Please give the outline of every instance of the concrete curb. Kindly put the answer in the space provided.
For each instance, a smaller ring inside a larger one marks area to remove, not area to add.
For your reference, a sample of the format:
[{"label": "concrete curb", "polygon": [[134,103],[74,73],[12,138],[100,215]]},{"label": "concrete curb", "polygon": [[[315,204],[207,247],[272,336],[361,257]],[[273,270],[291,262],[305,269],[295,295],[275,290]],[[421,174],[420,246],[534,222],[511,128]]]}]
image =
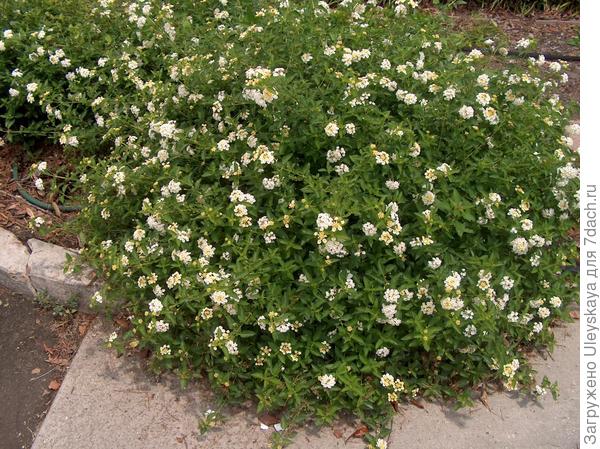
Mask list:
[{"label": "concrete curb", "polygon": [[92,270],[84,266],[81,271],[77,273],[69,270],[67,265],[70,257],[76,261],[78,255],[75,251],[35,239],[29,239],[26,246],[20,242],[15,235],[0,227],[0,284],[11,290],[31,298],[44,294],[57,303],[65,305],[76,299],[80,310],[90,311],[89,300],[93,294],[100,287],[94,281],[94,276]]}]

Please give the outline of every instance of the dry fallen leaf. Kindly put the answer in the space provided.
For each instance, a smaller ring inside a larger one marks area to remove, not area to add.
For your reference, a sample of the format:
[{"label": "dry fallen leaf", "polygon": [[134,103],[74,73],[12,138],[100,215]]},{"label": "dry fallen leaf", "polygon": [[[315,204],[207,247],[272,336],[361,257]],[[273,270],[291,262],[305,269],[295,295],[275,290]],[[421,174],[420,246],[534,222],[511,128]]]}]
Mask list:
[{"label": "dry fallen leaf", "polygon": [[69,359],[67,358],[62,357],[58,356],[49,356],[46,360],[46,362],[53,365],[64,366],[68,366],[69,364]]},{"label": "dry fallen leaf", "polygon": [[27,214],[31,219],[35,219],[36,217],[36,216],[32,209],[28,207],[25,207],[25,210]]},{"label": "dry fallen leaf", "polygon": [[412,405],[413,405],[421,409],[425,409],[424,403],[422,399],[418,398],[420,399],[414,399],[410,401]]},{"label": "dry fallen leaf", "polygon": [[57,203],[53,201],[52,200],[51,205],[55,214],[59,217],[63,216],[62,215],[62,214]]},{"label": "dry fallen leaf", "polygon": [[268,426],[271,426],[276,424],[280,422],[280,419],[277,417],[268,413],[264,413],[258,416],[260,422]]},{"label": "dry fallen leaf", "polygon": [[336,427],[333,431],[334,436],[339,439],[342,438],[343,438],[343,431],[341,429],[337,428]]},{"label": "dry fallen leaf", "polygon": [[121,318],[116,318],[115,321],[115,323],[124,329],[128,329],[130,327],[130,323],[128,320]]},{"label": "dry fallen leaf", "polygon": [[365,436],[369,431],[368,427],[364,424],[362,424],[346,439],[346,443],[350,438],[361,438]]},{"label": "dry fallen leaf", "polygon": [[572,319],[574,319],[578,320],[580,318],[579,311],[575,310],[571,311],[570,310],[569,314]]},{"label": "dry fallen leaf", "polygon": [[89,326],[89,322],[85,322],[80,324],[79,323],[78,330],[80,336],[84,336],[85,335],[87,331]]},{"label": "dry fallen leaf", "polygon": [[39,374],[41,371],[41,369],[39,368],[35,368],[31,370],[31,374]]},{"label": "dry fallen leaf", "polygon": [[61,381],[57,379],[52,379],[54,380],[51,380],[48,386],[48,389],[55,391],[56,391],[60,388],[61,384]]},{"label": "dry fallen leaf", "polygon": [[481,395],[479,399],[484,406],[491,412],[491,409],[489,405],[488,398],[488,396],[485,385],[484,387],[483,385],[481,388]]}]

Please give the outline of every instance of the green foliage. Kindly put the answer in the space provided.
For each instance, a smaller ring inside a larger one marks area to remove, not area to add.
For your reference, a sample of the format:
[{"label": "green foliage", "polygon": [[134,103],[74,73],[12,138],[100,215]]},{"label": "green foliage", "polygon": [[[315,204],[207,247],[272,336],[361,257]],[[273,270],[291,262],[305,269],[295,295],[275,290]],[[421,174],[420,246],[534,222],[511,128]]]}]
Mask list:
[{"label": "green foliage", "polygon": [[578,33],[578,35],[574,37],[567,40],[567,43],[572,46],[575,47],[579,48],[580,46],[580,36]]},{"label": "green foliage", "polygon": [[[184,383],[205,373],[215,390],[230,400],[256,398],[259,410],[283,410],[291,423],[310,417],[322,424],[349,410],[377,431],[399,402],[418,396],[454,398],[460,406],[468,403],[471,386],[497,381],[512,390],[536,391],[534,375],[522,351],[552,344],[551,322],[566,316],[565,306],[577,297],[576,276],[560,269],[576,257],[576,249],[565,233],[577,223],[578,158],[564,132],[570,113],[554,92],[565,79],[563,64],[531,60],[528,67],[498,66],[507,51],[491,38],[481,43],[482,51],[463,52],[463,39],[449,33],[444,19],[417,11],[409,0],[378,6],[345,0],[331,9],[323,2],[181,0],[172,6],[157,0],[147,2],[22,0],[0,23],[6,29],[0,61],[0,87],[19,92],[0,99],[7,138],[40,131],[83,155],[77,177],[85,208],[77,219],[87,258],[106,280],[106,289],[93,296],[96,302],[124,299],[133,328],[122,336],[123,344],[152,350],[154,367],[178,372]],[[113,336],[110,345],[123,348]]]},{"label": "green foliage", "polygon": [[79,302],[77,297],[71,297],[64,303],[53,298],[46,292],[40,292],[34,298],[34,303],[43,309],[50,311],[55,317],[62,317],[71,316],[77,312],[79,307]]}]

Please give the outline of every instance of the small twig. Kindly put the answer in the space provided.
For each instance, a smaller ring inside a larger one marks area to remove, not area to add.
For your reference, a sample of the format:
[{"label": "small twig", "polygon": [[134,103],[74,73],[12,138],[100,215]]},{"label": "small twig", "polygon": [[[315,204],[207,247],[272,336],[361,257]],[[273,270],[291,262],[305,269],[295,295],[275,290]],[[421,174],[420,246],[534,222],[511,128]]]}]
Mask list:
[{"label": "small twig", "polygon": [[538,18],[534,19],[536,22],[551,23],[555,23],[574,24],[579,24],[581,20],[577,19],[561,19]]},{"label": "small twig", "polygon": [[29,431],[32,437],[32,441],[35,440],[35,434],[28,425],[27,428]]},{"label": "small twig", "polygon": [[40,379],[55,370],[56,370],[56,367],[53,367],[52,369],[41,375],[37,377],[29,379],[31,380],[29,381],[34,381]]}]

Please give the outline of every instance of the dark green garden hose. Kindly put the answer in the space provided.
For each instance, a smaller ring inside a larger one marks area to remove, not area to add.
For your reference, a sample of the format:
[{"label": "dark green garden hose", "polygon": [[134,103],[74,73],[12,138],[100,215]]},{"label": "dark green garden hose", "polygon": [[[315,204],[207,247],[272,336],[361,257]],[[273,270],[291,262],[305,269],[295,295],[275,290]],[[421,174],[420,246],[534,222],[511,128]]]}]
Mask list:
[{"label": "dark green garden hose", "polygon": [[[12,166],[12,179],[17,183],[17,189],[19,193],[26,201],[35,206],[45,210],[52,211],[55,209],[53,205],[42,201],[35,198],[29,194],[26,190],[22,188],[19,182],[19,176],[18,167],[15,162]],[[64,212],[69,212],[80,211],[82,207],[78,205],[57,205],[59,211]]]}]

